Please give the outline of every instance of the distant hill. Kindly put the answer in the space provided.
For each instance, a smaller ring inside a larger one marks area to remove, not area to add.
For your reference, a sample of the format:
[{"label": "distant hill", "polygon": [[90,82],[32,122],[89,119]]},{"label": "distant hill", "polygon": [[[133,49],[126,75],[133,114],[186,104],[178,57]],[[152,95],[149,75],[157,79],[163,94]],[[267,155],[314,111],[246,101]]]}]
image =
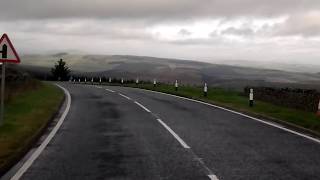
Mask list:
[{"label": "distant hill", "polygon": [[22,66],[29,71],[38,73],[44,72],[48,72],[58,58],[63,58],[69,65],[73,71],[73,76],[80,76],[84,75],[88,76],[123,77],[127,79],[134,79],[138,77],[145,80],[152,80],[154,77],[160,81],[171,83],[177,79],[182,83],[199,85],[205,82],[212,86],[232,88],[242,88],[247,85],[272,86],[285,86],[313,88],[317,88],[320,81],[320,73],[303,73],[283,71],[279,70],[265,69],[265,67],[257,68],[242,67],[229,65],[213,64],[195,61],[149,57],[141,56],[115,55],[77,55],[65,53],[60,53],[53,55],[26,55],[22,57]]}]

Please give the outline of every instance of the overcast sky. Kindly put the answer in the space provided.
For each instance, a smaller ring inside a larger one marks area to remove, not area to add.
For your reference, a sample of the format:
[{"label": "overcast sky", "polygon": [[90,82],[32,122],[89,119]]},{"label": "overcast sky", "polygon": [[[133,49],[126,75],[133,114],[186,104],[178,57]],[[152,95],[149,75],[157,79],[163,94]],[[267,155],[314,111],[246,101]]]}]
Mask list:
[{"label": "overcast sky", "polygon": [[215,60],[248,60],[316,64],[320,64],[320,0],[0,0],[0,32],[6,32],[12,40],[20,54],[50,53],[63,52],[98,54],[126,54],[191,59],[208,61]]}]

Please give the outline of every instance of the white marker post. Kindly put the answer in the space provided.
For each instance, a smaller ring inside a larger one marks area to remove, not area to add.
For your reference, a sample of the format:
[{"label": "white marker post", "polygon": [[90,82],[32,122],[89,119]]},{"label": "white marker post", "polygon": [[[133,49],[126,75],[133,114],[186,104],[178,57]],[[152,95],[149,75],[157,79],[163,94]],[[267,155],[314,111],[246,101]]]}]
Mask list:
[{"label": "white marker post", "polygon": [[99,79],[99,82],[101,85],[102,81],[101,76]]},{"label": "white marker post", "polygon": [[154,79],[153,82],[153,87],[156,87],[157,81],[156,83],[156,79]]},{"label": "white marker post", "polygon": [[85,80],[84,81],[86,85],[87,80],[85,77]]},{"label": "white marker post", "polygon": [[94,83],[94,79],[92,77],[91,81],[92,85]]},{"label": "white marker post", "polygon": [[113,82],[112,81],[111,77],[109,77],[109,83]]},{"label": "white marker post", "polygon": [[4,109],[5,83],[5,64],[8,63],[20,63],[20,59],[11,42],[7,34],[3,34],[0,40],[0,52],[1,56],[0,57],[0,61],[2,64],[1,83],[1,99],[0,118],[0,127],[4,122]]},{"label": "white marker post", "polygon": [[252,107],[253,107],[254,103],[254,97],[253,90],[251,87],[249,97],[249,106]]},{"label": "white marker post", "polygon": [[121,84],[125,83],[124,82],[124,79],[122,77],[121,79]]},{"label": "white marker post", "polygon": [[178,81],[177,79],[175,82],[175,91],[178,91],[178,85],[179,87]]},{"label": "white marker post", "polygon": [[140,84],[139,83],[139,78],[137,76],[136,81],[136,85]]},{"label": "white marker post", "polygon": [[205,83],[204,86],[204,97],[207,97],[207,93],[208,89],[207,87],[207,83]]}]

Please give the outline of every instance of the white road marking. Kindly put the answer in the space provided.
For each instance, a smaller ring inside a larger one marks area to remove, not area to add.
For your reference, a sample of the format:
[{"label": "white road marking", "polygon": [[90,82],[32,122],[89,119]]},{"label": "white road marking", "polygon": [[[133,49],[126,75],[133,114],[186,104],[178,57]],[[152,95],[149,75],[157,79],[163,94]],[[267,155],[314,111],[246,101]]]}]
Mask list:
[{"label": "white road marking", "polygon": [[[179,135],[174,132],[170,127],[154,114],[147,108],[138,102],[136,101],[133,102],[149,113],[151,113],[164,128],[180,143],[182,147],[189,150],[189,151],[194,157],[200,163],[203,168],[207,171],[209,179],[212,180],[219,180],[216,175],[215,176],[212,172],[206,165],[202,160],[203,159],[198,158],[198,156],[192,151],[191,147],[186,144],[179,136]],[[117,93],[121,96],[129,100],[133,100],[131,98],[127,96],[120,93]],[[106,89],[108,91],[113,92],[115,92],[109,89]]]},{"label": "white road marking", "polygon": [[119,95],[129,100],[131,100],[131,98],[127,96],[120,93],[119,94]]},{"label": "white road marking", "polygon": [[157,121],[169,131],[174,137],[183,147],[183,148],[190,149],[190,147],[176,134],[168,125],[164,123],[161,119],[157,118]]},{"label": "white road marking", "polygon": [[30,167],[33,163],[39,156],[49,143],[55,135],[61,126],[65,119],[69,111],[71,104],[71,98],[70,93],[66,89],[61,86],[57,84],[56,85],[62,89],[67,97],[67,103],[66,108],[63,113],[58,122],[54,128],[42,143],[36,150],[22,166],[15,174],[12,178],[11,176],[11,180],[19,180],[22,176]]},{"label": "white road marking", "polygon": [[114,93],[115,91],[108,89],[104,89],[107,91]]},{"label": "white road marking", "polygon": [[142,108],[146,111],[150,113],[151,111],[141,104],[136,101],[135,102],[133,102]]},{"label": "white road marking", "polygon": [[198,100],[190,99],[185,97],[181,97],[176,95],[169,94],[161,92],[153,91],[152,90],[140,89],[142,90],[150,92],[157,93],[174,97],[182,99],[199,103],[209,106],[213,107],[230,112],[247,118],[257,121],[270,126],[283,130],[288,132],[305,138],[315,142],[318,143],[320,143],[320,139],[314,138],[310,136],[300,133],[284,127],[280,125],[256,118],[239,112],[222,107],[204,102]]},{"label": "white road marking", "polygon": [[216,175],[208,175],[208,176],[210,179],[211,180],[219,180]]}]

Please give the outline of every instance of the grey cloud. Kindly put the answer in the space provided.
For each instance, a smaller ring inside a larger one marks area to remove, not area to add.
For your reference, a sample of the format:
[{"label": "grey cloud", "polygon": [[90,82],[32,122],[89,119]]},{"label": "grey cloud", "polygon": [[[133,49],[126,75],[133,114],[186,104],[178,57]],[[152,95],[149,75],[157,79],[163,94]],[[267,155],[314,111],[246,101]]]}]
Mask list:
[{"label": "grey cloud", "polygon": [[176,19],[180,20],[197,18],[210,17],[250,16],[276,16],[284,14],[302,12],[312,10],[316,10],[320,8],[320,1],[314,0],[227,0],[220,1],[212,0],[139,0],[59,0],[1,0],[0,13],[1,20],[18,19],[39,19],[62,18],[95,18],[110,19],[114,18],[127,19],[160,19],[169,20]]},{"label": "grey cloud", "polygon": [[254,35],[254,31],[250,28],[240,28],[230,27],[226,29],[222,31],[221,30],[221,34],[233,35],[244,36],[250,36]]},{"label": "grey cloud", "polygon": [[278,36],[298,36],[309,37],[320,36],[320,12],[316,12],[318,13],[301,14],[295,15],[290,16],[284,23],[279,24],[274,27],[274,31],[273,35]]},{"label": "grey cloud", "polygon": [[18,22],[19,26],[16,26],[17,22],[0,22],[0,31],[5,32],[22,32],[26,34],[35,34],[53,36],[72,36],[80,38],[87,36],[91,36],[108,39],[138,40],[152,40],[152,35],[146,32],[145,27],[143,23],[135,22],[120,22],[97,20],[78,20],[70,19],[68,20],[45,20],[20,21]]},{"label": "grey cloud", "polygon": [[188,36],[192,34],[193,33],[185,29],[182,29],[177,33],[183,36]]},{"label": "grey cloud", "polygon": [[[218,57],[250,59],[254,60],[263,58],[268,59],[309,59],[315,62],[319,56],[319,48],[320,41],[305,37],[320,36],[319,16],[314,21],[309,12],[319,12],[320,6],[320,0],[192,0],[0,0],[0,32],[8,32],[18,50],[27,53],[54,51],[84,50],[88,53],[115,54],[129,54],[185,58]],[[221,22],[224,29],[214,30],[208,38],[190,38],[197,34],[195,30],[191,37],[189,29],[178,29],[173,32],[186,37],[171,41],[149,34],[148,30],[159,25],[181,27],[187,27],[196,21],[221,19],[228,23]],[[267,24],[253,32],[252,24],[237,26],[228,25],[229,20],[246,19],[263,19],[281,16],[289,16],[285,22],[273,25]],[[220,34],[232,34],[246,37],[245,41],[241,42],[225,39]],[[303,37],[298,40],[292,40],[291,35],[298,35]]]}]

